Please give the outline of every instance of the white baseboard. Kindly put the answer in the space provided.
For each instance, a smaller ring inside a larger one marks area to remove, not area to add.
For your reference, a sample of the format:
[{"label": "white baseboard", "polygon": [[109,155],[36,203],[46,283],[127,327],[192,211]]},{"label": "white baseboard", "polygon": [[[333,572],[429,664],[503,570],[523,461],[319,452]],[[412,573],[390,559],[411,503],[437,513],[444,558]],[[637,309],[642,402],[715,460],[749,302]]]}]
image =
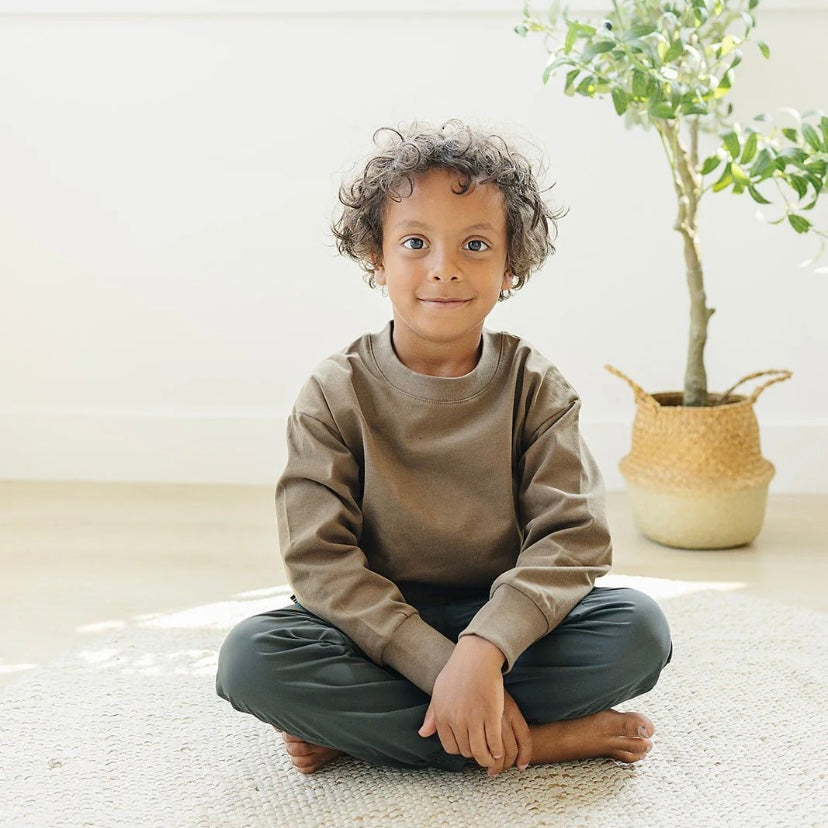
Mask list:
[{"label": "white baseboard", "polygon": [[[58,413],[0,412],[0,479],[35,480],[66,480],[274,485],[285,461],[284,439],[286,415],[256,411],[248,413],[163,414],[62,412]],[[777,469],[770,491],[782,493],[828,493],[828,423],[819,421],[810,423],[771,423],[762,425],[762,451]],[[628,422],[584,421],[582,429],[603,473],[609,491],[624,490],[624,482],[618,471],[618,462],[628,451],[631,430]]]}]

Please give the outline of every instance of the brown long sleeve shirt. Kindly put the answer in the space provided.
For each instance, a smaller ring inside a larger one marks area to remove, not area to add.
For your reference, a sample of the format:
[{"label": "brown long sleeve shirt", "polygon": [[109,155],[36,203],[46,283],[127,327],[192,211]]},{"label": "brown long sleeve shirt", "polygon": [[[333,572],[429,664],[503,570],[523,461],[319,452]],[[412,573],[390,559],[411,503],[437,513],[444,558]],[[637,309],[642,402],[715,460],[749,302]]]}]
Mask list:
[{"label": "brown long sleeve shirt", "polygon": [[559,371],[529,344],[509,334],[484,331],[482,354],[474,370],[458,379],[415,374],[398,360],[392,345],[392,322],[382,332],[366,335],[319,365],[301,391],[288,424],[288,462],[276,490],[280,544],[291,585],[301,605],[345,631],[374,662],[391,666],[429,694],[455,644],[423,621],[414,606],[443,601],[478,590],[491,596],[461,635],[476,634],[494,643],[505,653],[507,672],[527,646],[554,629],[611,566],[611,545],[605,517],[602,479],[577,427],[581,401]]}]

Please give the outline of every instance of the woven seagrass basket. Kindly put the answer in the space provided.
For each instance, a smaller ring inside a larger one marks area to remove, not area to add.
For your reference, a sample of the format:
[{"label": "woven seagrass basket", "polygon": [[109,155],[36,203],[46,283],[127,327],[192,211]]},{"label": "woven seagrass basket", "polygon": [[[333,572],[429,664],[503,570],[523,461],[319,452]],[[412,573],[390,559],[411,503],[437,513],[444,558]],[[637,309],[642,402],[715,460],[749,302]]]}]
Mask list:
[{"label": "woven seagrass basket", "polygon": [[[667,546],[692,549],[725,549],[748,544],[758,535],[764,520],[769,483],[775,472],[773,465],[762,457],[758,423],[753,406],[764,389],[792,377],[791,371],[765,371],[746,376],[722,395],[710,394],[707,407],[684,407],[681,392],[648,393],[616,368],[605,366],[608,371],[622,379],[632,388],[637,406],[630,453],[620,461],[620,470],[627,483],[634,518],[640,530],[651,539]],[[732,393],[740,384],[766,376],[774,377],[747,396]]]}]

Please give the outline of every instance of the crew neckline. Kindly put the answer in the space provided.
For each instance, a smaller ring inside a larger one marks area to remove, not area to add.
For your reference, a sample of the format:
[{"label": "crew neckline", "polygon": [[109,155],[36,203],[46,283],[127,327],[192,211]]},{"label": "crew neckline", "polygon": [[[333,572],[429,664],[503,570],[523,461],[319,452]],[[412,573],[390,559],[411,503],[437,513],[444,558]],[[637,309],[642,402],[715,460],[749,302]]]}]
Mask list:
[{"label": "crew neckline", "polygon": [[438,377],[415,372],[401,362],[393,347],[393,319],[384,329],[369,336],[370,349],[377,368],[386,381],[398,390],[415,398],[445,403],[458,402],[470,399],[482,393],[495,376],[501,359],[502,337],[485,329],[482,333],[482,351],[476,366],[468,373],[459,377]]}]

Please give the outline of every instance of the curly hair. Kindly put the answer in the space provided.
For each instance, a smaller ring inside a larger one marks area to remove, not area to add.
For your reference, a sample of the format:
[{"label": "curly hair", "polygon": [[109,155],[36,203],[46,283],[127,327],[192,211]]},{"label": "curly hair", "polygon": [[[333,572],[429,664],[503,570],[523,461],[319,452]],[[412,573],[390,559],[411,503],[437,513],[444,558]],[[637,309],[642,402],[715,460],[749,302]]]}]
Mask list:
[{"label": "curly hair", "polygon": [[[531,163],[501,136],[483,133],[453,118],[438,128],[418,122],[396,128],[382,127],[374,132],[373,141],[378,150],[366,160],[355,176],[340,187],[339,198],[343,208],[332,229],[339,252],[355,260],[363,270],[369,285],[375,287],[376,258],[382,249],[383,215],[388,200],[400,201],[412,194],[416,176],[434,168],[453,170],[458,173],[461,195],[478,184],[494,182],[502,192],[505,204],[508,250],[507,262],[514,279],[512,290],[518,290],[555,250],[553,242],[557,235],[557,221],[566,211],[554,211],[543,199]],[[512,291],[504,291],[499,298],[507,298]]]}]

